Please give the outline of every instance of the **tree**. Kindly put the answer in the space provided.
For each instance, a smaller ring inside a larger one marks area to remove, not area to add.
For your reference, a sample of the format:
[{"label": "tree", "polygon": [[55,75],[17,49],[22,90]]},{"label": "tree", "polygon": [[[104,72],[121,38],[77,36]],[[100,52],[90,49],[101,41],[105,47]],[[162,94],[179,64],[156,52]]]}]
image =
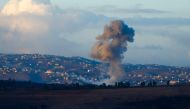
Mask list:
[{"label": "tree", "polygon": [[125,87],[130,87],[130,82],[125,82]]},{"label": "tree", "polygon": [[140,85],[141,87],[145,87],[146,83],[145,85],[145,82],[141,82]]},{"label": "tree", "polygon": [[170,80],[167,81],[167,86],[170,86]]},{"label": "tree", "polygon": [[153,85],[154,84],[150,81],[148,84],[148,87],[152,87]]},{"label": "tree", "polygon": [[118,82],[118,87],[124,87],[124,83],[121,81],[122,82]]},{"label": "tree", "polygon": [[153,86],[157,86],[157,82],[155,81],[152,82]]},{"label": "tree", "polygon": [[102,88],[106,88],[107,87],[106,83],[103,83],[99,86]]}]

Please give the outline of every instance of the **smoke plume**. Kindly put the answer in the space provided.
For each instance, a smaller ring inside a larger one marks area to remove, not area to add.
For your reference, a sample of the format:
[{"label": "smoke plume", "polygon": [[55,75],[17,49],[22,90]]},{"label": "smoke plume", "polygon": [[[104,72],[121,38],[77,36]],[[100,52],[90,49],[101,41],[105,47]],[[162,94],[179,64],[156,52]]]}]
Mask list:
[{"label": "smoke plume", "polygon": [[110,78],[107,83],[111,84],[117,81],[123,81],[125,76],[125,74],[122,68],[121,67],[121,63],[124,56],[123,54],[127,51],[127,42],[133,42],[135,33],[134,29],[130,27],[122,21],[120,20],[113,20],[110,25],[106,25],[104,28],[104,32],[103,34],[96,37],[97,42],[96,43],[92,48],[91,57],[99,60],[104,62],[108,62],[110,67],[109,68],[109,73]]}]

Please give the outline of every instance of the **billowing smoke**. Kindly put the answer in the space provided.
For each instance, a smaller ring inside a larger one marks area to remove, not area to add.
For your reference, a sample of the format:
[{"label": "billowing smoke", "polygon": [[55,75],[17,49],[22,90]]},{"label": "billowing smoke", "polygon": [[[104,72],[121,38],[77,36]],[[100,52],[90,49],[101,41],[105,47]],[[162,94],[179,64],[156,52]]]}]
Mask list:
[{"label": "billowing smoke", "polygon": [[127,50],[127,42],[133,42],[135,33],[134,29],[130,27],[122,21],[120,20],[113,20],[110,25],[106,25],[104,28],[104,33],[96,38],[97,40],[96,44],[93,46],[91,54],[91,57],[99,60],[104,62],[108,62],[110,67],[108,75],[109,73],[110,79],[106,82],[110,84],[111,84],[117,81],[123,81],[125,76],[125,74],[121,66],[122,59],[124,58],[124,54]]}]

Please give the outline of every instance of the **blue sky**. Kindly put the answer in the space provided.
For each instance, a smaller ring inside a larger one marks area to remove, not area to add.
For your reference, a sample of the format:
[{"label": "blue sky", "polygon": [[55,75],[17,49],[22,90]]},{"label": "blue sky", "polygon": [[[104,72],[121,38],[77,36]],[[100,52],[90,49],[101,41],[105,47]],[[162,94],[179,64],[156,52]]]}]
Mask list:
[{"label": "blue sky", "polygon": [[109,24],[110,20],[119,19],[124,20],[129,26],[134,28],[136,32],[135,41],[136,42],[128,44],[128,50],[123,61],[124,63],[143,64],[157,64],[181,66],[190,66],[190,42],[189,44],[190,36],[190,13],[189,0],[122,0],[50,0],[52,1],[44,0],[0,0],[0,7],[1,8],[0,15],[0,53],[34,53],[51,54],[69,56],[81,56],[89,58],[89,53],[92,46],[95,41],[96,36],[102,33],[105,24]]},{"label": "blue sky", "polygon": [[[71,0],[73,1],[65,0],[52,0],[52,4],[53,3],[61,7],[66,8],[78,8],[86,10],[92,10],[92,8],[97,8],[107,6],[113,6],[119,8],[126,9],[141,8],[158,10],[165,11],[173,13],[173,14],[166,15],[169,17],[171,16],[182,17],[189,17],[189,7],[190,1],[188,0],[152,0]],[[161,17],[163,17],[162,15]]]},{"label": "blue sky", "polygon": [[[173,13],[166,16],[171,17],[169,16],[183,17],[190,17],[189,12],[190,6],[189,8],[190,1],[188,0],[158,0],[160,1],[152,0],[51,0],[52,4],[59,6],[59,7],[64,9],[67,8],[71,8],[88,10],[92,11],[93,9],[91,8],[97,8],[107,6],[114,6],[118,8],[130,9],[131,8],[142,8],[160,10],[169,12]],[[8,0],[1,0],[0,2],[0,6],[2,7]],[[163,17],[165,16],[161,16],[159,17]]]}]

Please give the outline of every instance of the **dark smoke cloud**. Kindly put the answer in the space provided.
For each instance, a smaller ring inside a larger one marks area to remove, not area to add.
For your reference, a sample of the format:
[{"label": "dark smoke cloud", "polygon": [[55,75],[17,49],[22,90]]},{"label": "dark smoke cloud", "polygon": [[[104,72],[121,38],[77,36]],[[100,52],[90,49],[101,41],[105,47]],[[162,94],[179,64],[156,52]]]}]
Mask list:
[{"label": "dark smoke cloud", "polygon": [[122,21],[120,20],[113,20],[110,25],[106,25],[104,29],[104,33],[96,38],[97,40],[97,41],[93,48],[92,47],[91,57],[102,61],[104,62],[108,62],[110,65],[109,71],[110,79],[108,82],[108,83],[112,83],[118,81],[122,81],[125,76],[123,71],[120,65],[121,65],[121,62],[124,57],[123,53],[127,51],[127,42],[133,42],[135,33],[134,29],[130,27]]}]

